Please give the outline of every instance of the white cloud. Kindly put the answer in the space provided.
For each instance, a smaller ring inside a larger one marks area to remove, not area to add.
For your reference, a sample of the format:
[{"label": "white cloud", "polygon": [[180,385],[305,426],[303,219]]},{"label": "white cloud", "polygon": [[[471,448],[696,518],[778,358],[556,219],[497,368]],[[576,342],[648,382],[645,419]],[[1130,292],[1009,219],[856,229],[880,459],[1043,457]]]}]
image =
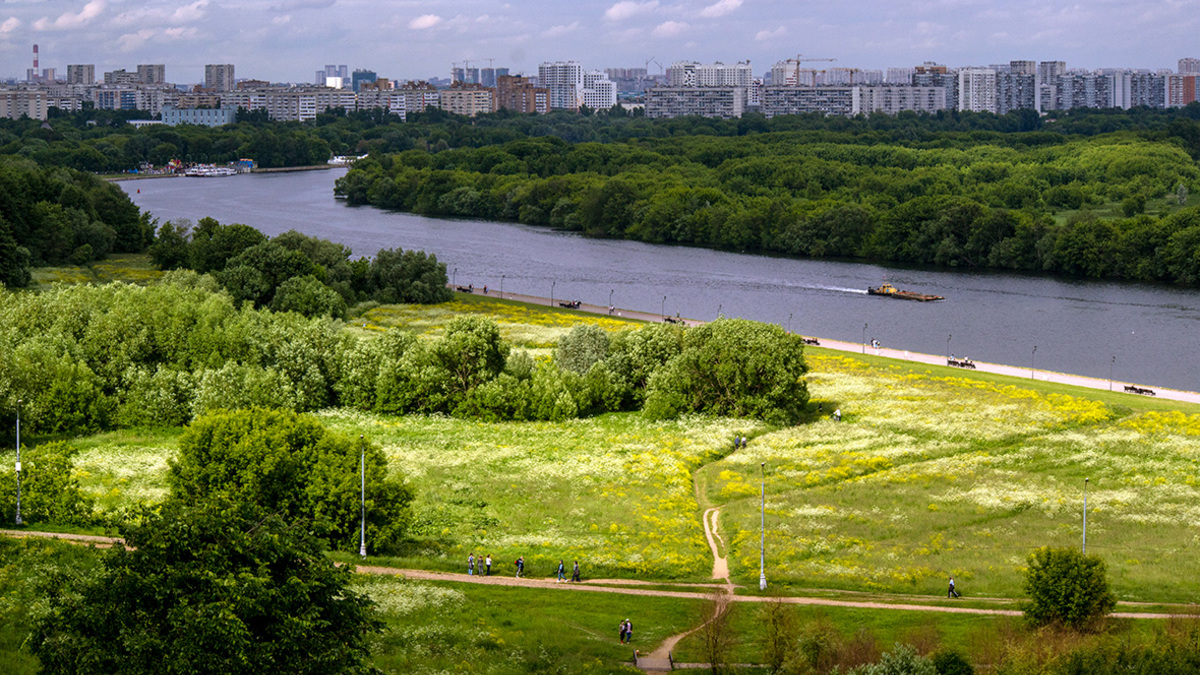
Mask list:
[{"label": "white cloud", "polygon": [[11,17],[0,23],[0,34],[13,32],[21,26],[21,21],[15,17]]},{"label": "white cloud", "polygon": [[284,13],[302,9],[322,9],[330,7],[335,4],[336,0],[285,0],[268,8],[274,12],[282,12]]},{"label": "white cloud", "polygon": [[190,4],[179,7],[171,16],[171,22],[176,23],[184,23],[198,20],[204,18],[208,4],[208,0],[198,0]]},{"label": "white cloud", "polygon": [[105,0],[93,0],[85,5],[78,13],[65,12],[52,22],[47,16],[39,19],[33,23],[33,29],[41,31],[59,29],[69,29],[78,28],[86,25],[101,14],[105,7]]},{"label": "white cloud", "polygon": [[757,32],[755,40],[759,41],[765,41],[784,36],[787,32],[785,27],[781,26],[774,30],[761,30]]},{"label": "white cloud", "polygon": [[413,19],[408,24],[409,29],[419,30],[431,28],[442,22],[443,19],[439,16],[432,14],[426,14]]},{"label": "white cloud", "polygon": [[554,26],[544,31],[542,35],[545,37],[557,37],[575,31],[579,26],[579,22],[572,22],[571,24]]},{"label": "white cloud", "polygon": [[605,18],[612,21],[621,21],[650,11],[656,8],[659,4],[657,0],[651,0],[648,2],[636,2],[628,0],[623,0],[611,6],[604,14]]},{"label": "white cloud", "polygon": [[291,15],[285,14],[272,18],[271,23],[275,25],[285,25],[291,22]]},{"label": "white cloud", "polygon": [[737,9],[743,4],[743,0],[719,0],[714,4],[710,5],[701,11],[700,16],[708,18],[713,18],[723,16]]},{"label": "white cloud", "polygon": [[652,37],[664,38],[668,38],[677,36],[683,33],[689,27],[686,23],[671,21],[667,21],[657,26],[652,32]]},{"label": "white cloud", "polygon": [[207,14],[209,0],[198,0],[193,3],[181,6],[173,10],[158,8],[140,8],[119,14],[112,20],[112,24],[118,26],[151,26],[157,24],[177,24],[194,22],[204,18]]}]

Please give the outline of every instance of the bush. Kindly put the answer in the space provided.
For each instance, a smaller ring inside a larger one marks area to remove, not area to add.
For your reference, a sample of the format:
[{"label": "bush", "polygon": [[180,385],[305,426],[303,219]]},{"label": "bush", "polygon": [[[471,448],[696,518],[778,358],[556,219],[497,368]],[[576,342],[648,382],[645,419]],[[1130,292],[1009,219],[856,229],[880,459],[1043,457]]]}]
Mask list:
[{"label": "bush", "polygon": [[314,523],[334,548],[352,550],[358,547],[360,515],[359,471],[360,453],[365,454],[367,535],[373,549],[388,548],[404,536],[413,519],[410,507],[412,494],[400,479],[388,476],[387,460],[379,447],[328,431],[313,418],[288,412],[254,409],[210,415],[197,420],[183,432],[177,457],[171,462],[168,474],[172,501],[194,506],[216,499],[235,504],[249,504],[265,513],[277,513],[288,523]]},{"label": "bush", "polygon": [[1056,548],[1042,547],[1029,554],[1025,576],[1025,590],[1031,600],[1024,607],[1025,616],[1035,625],[1058,624],[1077,629],[1091,627],[1115,607],[1116,599],[1108,584],[1105,564],[1099,556],[1088,556],[1073,548]]},{"label": "bush", "polygon": [[966,657],[956,650],[948,649],[943,649],[932,654],[930,658],[935,668],[938,675],[974,675],[975,670]]},{"label": "bush", "polygon": [[930,659],[920,656],[912,646],[896,644],[892,651],[883,654],[881,660],[877,663],[863,665],[850,671],[850,675],[937,675],[938,672]]},{"label": "bush", "polygon": [[291,311],[299,313],[307,317],[322,316],[345,319],[347,310],[345,300],[335,291],[322,283],[312,275],[291,277],[280,284],[270,305],[273,310],[283,312]]},{"label": "bush", "polygon": [[[53,442],[35,446],[22,448],[21,497],[21,513],[23,521],[30,523],[46,523],[80,525],[90,524],[93,519],[93,502],[84,496],[74,475],[72,458],[76,451],[72,446],[62,442]],[[0,471],[0,517],[7,524],[14,523],[16,503],[16,472],[9,470]]]},{"label": "bush", "polygon": [[566,335],[561,338],[555,352],[555,359],[559,366],[578,374],[584,374],[596,363],[605,359],[608,355],[609,339],[606,331],[594,325],[586,324],[576,326]]},{"label": "bush", "polygon": [[808,400],[808,393],[803,377],[807,370],[803,357],[803,342],[799,336],[787,334],[781,327],[746,320],[720,319],[709,324],[690,329],[684,334],[683,350],[652,375],[647,388],[646,413],[655,418],[670,418],[686,411],[761,419],[772,424],[796,424],[801,418]]}]

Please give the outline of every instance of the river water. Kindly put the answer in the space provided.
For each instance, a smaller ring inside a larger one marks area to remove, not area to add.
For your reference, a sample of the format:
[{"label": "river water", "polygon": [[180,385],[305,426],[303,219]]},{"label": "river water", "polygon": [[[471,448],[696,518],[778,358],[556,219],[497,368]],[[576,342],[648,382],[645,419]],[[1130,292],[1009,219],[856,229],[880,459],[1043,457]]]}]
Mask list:
[{"label": "river water", "polygon": [[[211,216],[223,223],[241,222],[272,236],[291,229],[347,244],[358,255],[371,255],[381,248],[421,249],[438,255],[454,282],[558,299],[574,299],[616,307],[708,320],[719,314],[777,323],[799,333],[853,342],[876,339],[886,347],[936,354],[952,353],[977,360],[1042,369],[1192,391],[1200,391],[1200,291],[1159,286],[1056,279],[1015,274],[902,269],[872,264],[805,260],[624,241],[586,239],[578,235],[508,223],[439,219],[347,205],[333,198],[333,182],[345,169],[218,178],[180,178],[121,182],[136,204],[162,220]],[[922,303],[867,296],[865,288],[885,280],[900,288],[946,296],[944,302]]]}]

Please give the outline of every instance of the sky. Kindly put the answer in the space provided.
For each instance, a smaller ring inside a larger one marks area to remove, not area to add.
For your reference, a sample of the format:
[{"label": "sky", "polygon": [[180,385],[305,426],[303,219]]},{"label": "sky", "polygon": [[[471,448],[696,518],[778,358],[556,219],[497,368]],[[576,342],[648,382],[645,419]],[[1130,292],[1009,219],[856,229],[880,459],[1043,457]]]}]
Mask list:
[{"label": "sky", "polygon": [[236,77],[309,83],[326,63],[373,70],[381,77],[401,80],[448,76],[453,62],[509,68],[514,73],[536,74],[539,62],[575,59],[588,69],[648,66],[652,74],[676,61],[725,62],[750,61],[757,76],[767,72],[775,62],[798,56],[837,59],[814,67],[907,68],[930,60],[951,66],[984,65],[1020,60],[1062,60],[1071,68],[1129,67],[1174,70],[1180,57],[1200,55],[1200,0],[1091,0],[1076,3],[1057,0],[673,0],[529,0],[508,2],[489,0],[0,0],[0,77],[24,77],[35,42],[40,48],[40,67],[55,67],[64,76],[67,64],[94,63],[97,73],[149,63],[165,63],[167,81],[183,84],[201,82],[205,63],[233,63]]}]

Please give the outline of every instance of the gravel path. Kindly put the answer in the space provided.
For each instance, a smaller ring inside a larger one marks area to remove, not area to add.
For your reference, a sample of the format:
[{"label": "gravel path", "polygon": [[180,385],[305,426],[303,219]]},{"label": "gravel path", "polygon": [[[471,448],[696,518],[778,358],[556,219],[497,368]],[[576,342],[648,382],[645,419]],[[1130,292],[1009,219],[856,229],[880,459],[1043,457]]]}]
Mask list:
[{"label": "gravel path", "polygon": [[[357,565],[357,573],[397,576],[413,579],[562,590],[691,599],[708,599],[712,592],[676,591],[619,587],[612,584],[635,585],[654,584],[655,582],[609,579],[577,583],[557,582],[554,577],[538,578],[517,578],[501,575],[483,576],[444,572],[365,565]],[[790,604],[872,609],[1012,616],[1020,615],[1021,611],[1013,610],[926,605],[891,602],[860,602],[811,597],[794,597],[782,597],[783,602]],[[123,540],[116,537],[28,531],[0,530],[0,535],[16,538],[40,537],[107,547]],[[1197,611],[1176,613],[1153,613],[1115,612],[1109,615],[1115,618],[1167,619],[1172,618],[1197,618]],[[760,603],[776,600],[772,597],[732,595],[729,599],[734,602]],[[714,587],[733,590],[734,586],[726,579],[724,584],[671,584],[665,581],[658,585],[697,586],[710,589]],[[1119,605],[1145,604],[1123,602]]]}]

